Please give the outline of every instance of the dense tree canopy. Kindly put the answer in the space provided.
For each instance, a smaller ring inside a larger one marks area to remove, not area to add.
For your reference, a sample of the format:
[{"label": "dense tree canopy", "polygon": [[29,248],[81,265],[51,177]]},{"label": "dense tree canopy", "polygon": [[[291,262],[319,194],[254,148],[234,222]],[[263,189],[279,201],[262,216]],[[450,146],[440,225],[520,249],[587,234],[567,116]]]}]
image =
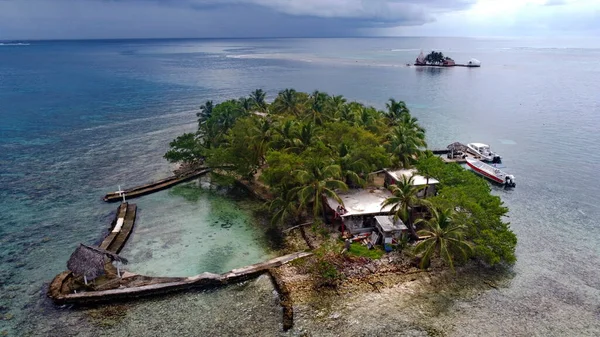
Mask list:
[{"label": "dense tree canopy", "polygon": [[[338,199],[337,193],[350,187],[364,186],[370,173],[388,167],[411,167],[416,165],[425,176],[436,178],[441,182],[438,195],[429,199],[427,204],[443,210],[453,209],[452,223],[460,227],[460,231],[446,229],[443,222],[419,222],[440,237],[427,251],[429,257],[436,251],[447,261],[452,261],[444,247],[449,247],[458,234],[473,248],[466,253],[492,264],[515,261],[514,253],[516,238],[502,218],[507,212],[499,198],[491,195],[486,182],[456,165],[446,165],[438,158],[425,151],[425,131],[411,114],[404,102],[390,99],[384,111],[322,92],[303,93],[290,89],[282,90],[270,104],[265,92],[259,88],[246,97],[215,104],[210,100],[205,103],[198,114],[198,132],[181,135],[170,144],[172,148],[164,155],[169,161],[191,163],[203,160],[211,167],[221,167],[220,174],[266,186],[274,198],[268,206],[275,224],[297,224],[300,218],[314,216],[316,221],[323,209],[324,197]],[[409,211],[417,204],[424,204],[415,197],[416,190],[398,185],[391,188],[396,197],[388,202],[397,206],[394,211],[410,225],[413,238],[417,236]]]}]

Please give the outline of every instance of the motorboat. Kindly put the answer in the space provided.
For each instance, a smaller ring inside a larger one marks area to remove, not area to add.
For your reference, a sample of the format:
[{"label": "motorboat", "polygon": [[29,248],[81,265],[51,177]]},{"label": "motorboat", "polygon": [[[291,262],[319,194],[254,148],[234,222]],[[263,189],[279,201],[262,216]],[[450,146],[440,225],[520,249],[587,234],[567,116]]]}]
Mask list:
[{"label": "motorboat", "polygon": [[505,186],[506,187],[516,187],[515,179],[514,175],[508,174],[496,167],[485,163],[479,160],[474,159],[467,157],[466,160],[468,166],[476,173],[492,181]]},{"label": "motorboat", "polygon": [[481,160],[485,162],[497,163],[501,163],[501,156],[500,156],[494,152],[492,152],[489,145],[481,143],[467,143],[467,151],[476,156]]},{"label": "motorboat", "polygon": [[481,62],[478,60],[473,58],[471,59],[470,59],[466,65],[468,67],[481,67]]}]

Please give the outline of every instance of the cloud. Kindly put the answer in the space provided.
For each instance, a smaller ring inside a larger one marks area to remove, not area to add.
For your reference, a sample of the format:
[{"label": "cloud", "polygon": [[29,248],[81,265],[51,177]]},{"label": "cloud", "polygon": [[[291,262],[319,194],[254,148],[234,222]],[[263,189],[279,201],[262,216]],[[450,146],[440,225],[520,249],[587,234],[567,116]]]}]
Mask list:
[{"label": "cloud", "polygon": [[382,27],[407,26],[421,25],[435,21],[437,14],[468,9],[476,0],[219,0],[8,0],[0,0],[0,39],[12,36],[35,38],[137,37],[238,37],[271,36],[359,36],[364,29]]}]

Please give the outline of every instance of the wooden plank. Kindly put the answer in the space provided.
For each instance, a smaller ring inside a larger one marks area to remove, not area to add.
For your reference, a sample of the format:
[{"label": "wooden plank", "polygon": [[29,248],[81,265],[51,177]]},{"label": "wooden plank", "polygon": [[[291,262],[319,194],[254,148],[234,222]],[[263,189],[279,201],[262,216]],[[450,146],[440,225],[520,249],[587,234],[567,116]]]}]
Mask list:
[{"label": "wooden plank", "polygon": [[[186,175],[177,176],[173,176],[148,184],[125,190],[124,193],[127,200],[156,192],[199,177],[211,171],[211,168],[205,168]],[[112,192],[106,194],[103,199],[106,202],[116,202],[122,200],[122,198],[118,193]]]},{"label": "wooden plank", "polygon": [[[124,217],[124,221],[120,231],[116,235],[112,240],[112,242],[105,249],[109,251],[117,254],[121,251],[129,237],[134,227],[137,207],[137,205],[133,204],[127,204],[126,207],[126,212]],[[115,233],[111,233],[110,236]]]}]

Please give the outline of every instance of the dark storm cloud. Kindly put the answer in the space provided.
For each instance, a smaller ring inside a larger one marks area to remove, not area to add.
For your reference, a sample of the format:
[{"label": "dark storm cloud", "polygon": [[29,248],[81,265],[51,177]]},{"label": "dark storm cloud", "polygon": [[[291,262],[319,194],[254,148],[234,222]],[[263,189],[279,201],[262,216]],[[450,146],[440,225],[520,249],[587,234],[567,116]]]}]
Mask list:
[{"label": "dark storm cloud", "polygon": [[368,28],[419,25],[434,21],[437,14],[469,8],[476,0],[220,0],[27,0],[0,0],[0,39],[15,38],[89,38],[116,37],[243,37],[266,36],[343,36],[360,35],[361,29]]}]

